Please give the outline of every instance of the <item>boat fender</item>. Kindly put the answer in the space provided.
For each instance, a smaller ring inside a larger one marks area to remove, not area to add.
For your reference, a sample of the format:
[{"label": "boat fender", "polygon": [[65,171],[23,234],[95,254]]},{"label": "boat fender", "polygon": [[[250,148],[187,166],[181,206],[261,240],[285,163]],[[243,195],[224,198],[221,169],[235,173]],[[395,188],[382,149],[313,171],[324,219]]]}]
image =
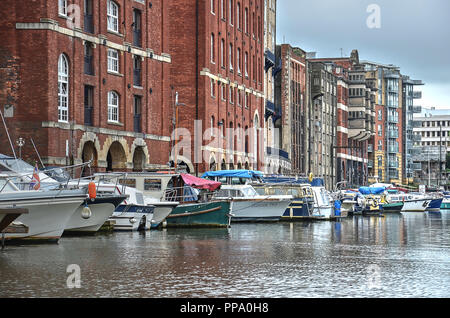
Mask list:
[{"label": "boat fender", "polygon": [[83,219],[88,219],[92,216],[92,212],[90,208],[89,208],[87,204],[83,207],[83,208],[81,212],[81,215]]},{"label": "boat fender", "polygon": [[133,224],[137,222],[137,220],[133,217],[134,218],[130,218],[129,221],[132,225]]},{"label": "boat fender", "polygon": [[96,198],[96,187],[94,182],[90,182],[88,186],[88,189],[89,197],[92,201],[93,200]]}]

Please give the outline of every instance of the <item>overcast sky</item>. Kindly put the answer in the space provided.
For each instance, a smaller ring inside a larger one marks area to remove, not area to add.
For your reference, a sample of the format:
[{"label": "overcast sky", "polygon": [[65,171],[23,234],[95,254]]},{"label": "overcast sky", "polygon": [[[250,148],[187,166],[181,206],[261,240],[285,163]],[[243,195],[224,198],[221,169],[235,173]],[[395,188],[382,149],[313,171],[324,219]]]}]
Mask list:
[{"label": "overcast sky", "polygon": [[[342,48],[343,56],[349,56],[352,49],[358,49],[360,59],[399,66],[402,74],[408,75],[413,79],[421,80],[427,85],[415,88],[423,92],[423,99],[415,101],[415,105],[429,107],[450,108],[450,0],[286,0],[278,0],[277,9],[277,43],[288,43],[310,52],[317,52],[317,57],[340,57]],[[376,11],[367,11],[370,5],[377,5],[379,9],[379,27],[369,28],[367,22],[368,18],[376,27]]]}]

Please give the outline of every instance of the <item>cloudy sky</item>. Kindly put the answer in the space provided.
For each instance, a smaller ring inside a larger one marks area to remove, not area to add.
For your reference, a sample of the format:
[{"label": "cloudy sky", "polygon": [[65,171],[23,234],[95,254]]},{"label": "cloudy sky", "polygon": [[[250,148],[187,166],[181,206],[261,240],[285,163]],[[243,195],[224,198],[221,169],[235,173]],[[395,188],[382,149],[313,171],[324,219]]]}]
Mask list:
[{"label": "cloudy sky", "polygon": [[[450,108],[450,0],[290,0],[278,0],[277,9],[277,43],[288,43],[310,52],[317,52],[317,57],[340,57],[342,48],[343,56],[349,56],[352,49],[358,49],[360,59],[400,66],[402,74],[421,80],[427,85],[415,89],[423,91],[423,98],[414,103],[427,107]],[[374,4],[379,10],[379,15],[372,9]]]}]

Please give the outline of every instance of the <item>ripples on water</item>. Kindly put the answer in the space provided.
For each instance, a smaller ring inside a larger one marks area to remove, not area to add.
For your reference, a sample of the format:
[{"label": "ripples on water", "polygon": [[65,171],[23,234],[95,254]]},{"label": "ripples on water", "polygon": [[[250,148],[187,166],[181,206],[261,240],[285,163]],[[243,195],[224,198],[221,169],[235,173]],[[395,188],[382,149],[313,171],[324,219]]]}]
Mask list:
[{"label": "ripples on water", "polygon": [[[225,297],[266,297],[270,298],[317,297],[450,297],[450,234],[448,230],[450,211],[443,211],[439,213],[413,213],[398,215],[389,215],[384,218],[370,217],[356,217],[337,222],[312,222],[257,224],[232,224],[231,229],[169,229],[139,233],[120,233],[104,234],[87,237],[64,237],[56,245],[8,246],[0,255],[0,296],[7,297]],[[81,289],[68,289],[65,283],[69,274],[66,270],[69,264],[78,264],[81,269]]]}]

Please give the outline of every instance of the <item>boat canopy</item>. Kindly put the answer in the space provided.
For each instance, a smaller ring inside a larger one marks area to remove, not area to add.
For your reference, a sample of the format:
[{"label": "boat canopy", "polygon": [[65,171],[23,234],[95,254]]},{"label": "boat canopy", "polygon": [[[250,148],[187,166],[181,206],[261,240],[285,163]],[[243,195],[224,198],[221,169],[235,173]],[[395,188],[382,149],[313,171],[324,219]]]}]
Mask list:
[{"label": "boat canopy", "polygon": [[263,177],[263,173],[259,171],[247,170],[221,170],[219,171],[211,171],[207,172],[202,175],[202,178],[213,177],[233,177],[250,179],[256,177]]},{"label": "boat canopy", "polygon": [[381,194],[387,189],[384,187],[360,187],[359,190],[360,193],[364,195],[377,194]]},{"label": "boat canopy", "polygon": [[273,176],[271,177],[265,177],[263,178],[264,182],[269,183],[283,183],[304,184],[309,184],[312,186],[321,187],[319,186],[324,186],[324,182],[322,178],[314,178],[311,182],[306,178],[299,178],[284,176]]},{"label": "boat canopy", "polygon": [[206,190],[213,191],[217,190],[221,185],[221,182],[218,182],[199,178],[189,174],[181,174],[181,176],[185,184],[194,188],[198,189],[202,189]]}]

